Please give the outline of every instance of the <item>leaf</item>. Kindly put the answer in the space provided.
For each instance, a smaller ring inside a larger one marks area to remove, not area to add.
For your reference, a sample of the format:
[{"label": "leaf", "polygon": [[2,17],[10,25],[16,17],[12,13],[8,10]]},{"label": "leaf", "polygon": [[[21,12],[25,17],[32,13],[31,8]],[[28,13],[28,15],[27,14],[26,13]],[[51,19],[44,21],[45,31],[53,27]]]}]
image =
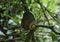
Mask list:
[{"label": "leaf", "polygon": [[10,16],[11,19],[17,24],[19,24],[19,20],[16,18],[14,18]]},{"label": "leaf", "polygon": [[50,33],[50,34],[52,38],[53,41],[56,41],[57,39],[57,37],[55,33],[51,32]]}]

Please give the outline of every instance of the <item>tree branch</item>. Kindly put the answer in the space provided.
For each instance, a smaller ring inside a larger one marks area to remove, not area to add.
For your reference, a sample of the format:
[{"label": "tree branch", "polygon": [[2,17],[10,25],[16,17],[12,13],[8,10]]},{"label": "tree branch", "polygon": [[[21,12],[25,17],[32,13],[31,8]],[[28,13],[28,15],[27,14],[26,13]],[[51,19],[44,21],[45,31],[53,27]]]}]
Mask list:
[{"label": "tree branch", "polygon": [[50,29],[56,34],[60,35],[60,33],[54,30],[54,26],[50,26],[44,25],[36,25],[36,27],[42,27]]}]

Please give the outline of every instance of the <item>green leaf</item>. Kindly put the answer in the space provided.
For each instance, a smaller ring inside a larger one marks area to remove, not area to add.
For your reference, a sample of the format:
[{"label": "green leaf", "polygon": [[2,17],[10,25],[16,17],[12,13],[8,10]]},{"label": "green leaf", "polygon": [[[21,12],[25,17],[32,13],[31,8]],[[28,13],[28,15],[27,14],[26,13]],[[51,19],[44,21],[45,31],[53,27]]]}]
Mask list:
[{"label": "green leaf", "polygon": [[11,19],[17,24],[19,24],[19,20],[16,18],[14,18],[10,16]]},{"label": "green leaf", "polygon": [[52,38],[53,41],[56,41],[57,39],[57,35],[55,33],[51,32],[50,33],[50,34]]}]

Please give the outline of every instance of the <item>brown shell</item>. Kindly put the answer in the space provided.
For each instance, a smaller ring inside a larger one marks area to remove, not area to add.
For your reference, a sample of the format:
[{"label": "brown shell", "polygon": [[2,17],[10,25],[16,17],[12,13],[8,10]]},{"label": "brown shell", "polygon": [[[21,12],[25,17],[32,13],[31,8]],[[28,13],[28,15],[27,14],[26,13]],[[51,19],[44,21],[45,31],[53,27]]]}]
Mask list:
[{"label": "brown shell", "polygon": [[35,19],[32,13],[30,12],[25,12],[23,15],[22,21],[21,24],[22,28],[29,29],[30,29],[30,25],[34,20],[35,22]]}]

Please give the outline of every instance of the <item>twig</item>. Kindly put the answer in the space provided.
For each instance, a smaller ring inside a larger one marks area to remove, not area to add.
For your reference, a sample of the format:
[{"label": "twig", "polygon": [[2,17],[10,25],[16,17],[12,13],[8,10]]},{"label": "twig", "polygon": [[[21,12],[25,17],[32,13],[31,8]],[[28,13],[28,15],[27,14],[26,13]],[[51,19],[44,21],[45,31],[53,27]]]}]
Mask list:
[{"label": "twig", "polygon": [[42,9],[43,13],[45,17],[48,22],[49,26],[50,25],[49,21],[47,17],[43,8],[42,4],[39,3]]},{"label": "twig", "polygon": [[56,22],[60,24],[59,20],[55,19],[55,17],[52,17],[54,16],[50,14],[56,14],[49,11],[39,0],[36,1],[36,2],[41,5],[41,6],[45,8],[45,9],[49,14]]},{"label": "twig", "polygon": [[56,22],[60,24],[59,20],[55,19],[56,18],[52,16],[54,15],[50,15],[54,13],[52,13],[45,7],[45,9],[49,14]]},{"label": "twig", "polygon": [[43,5],[42,5],[41,1],[40,3],[45,9],[49,14],[56,22],[60,24],[59,20],[55,19],[55,17],[52,17],[54,16],[50,14],[56,14],[51,12]]}]

